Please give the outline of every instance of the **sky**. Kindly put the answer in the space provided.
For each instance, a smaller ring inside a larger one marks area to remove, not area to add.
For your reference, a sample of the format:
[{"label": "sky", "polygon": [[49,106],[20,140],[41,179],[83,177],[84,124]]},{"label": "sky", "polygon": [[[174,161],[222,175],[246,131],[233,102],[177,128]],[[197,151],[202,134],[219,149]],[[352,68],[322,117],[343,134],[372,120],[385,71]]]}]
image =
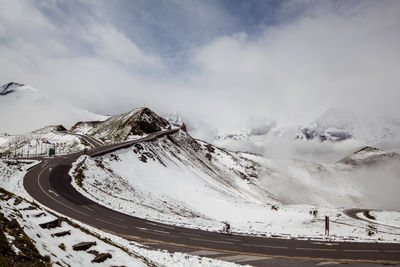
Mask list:
[{"label": "sky", "polygon": [[400,82],[400,1],[381,0],[377,1],[271,1],[207,0],[203,1],[153,0],[112,1],[0,0],[0,83],[15,81],[34,86],[49,96],[67,101],[76,106],[104,114],[117,114],[145,105],[160,113],[180,112],[187,117],[196,117],[220,127],[231,128],[239,127],[249,118],[263,116],[290,123],[307,123],[320,116],[322,112],[332,107],[340,107],[366,114],[386,114],[400,118]]}]

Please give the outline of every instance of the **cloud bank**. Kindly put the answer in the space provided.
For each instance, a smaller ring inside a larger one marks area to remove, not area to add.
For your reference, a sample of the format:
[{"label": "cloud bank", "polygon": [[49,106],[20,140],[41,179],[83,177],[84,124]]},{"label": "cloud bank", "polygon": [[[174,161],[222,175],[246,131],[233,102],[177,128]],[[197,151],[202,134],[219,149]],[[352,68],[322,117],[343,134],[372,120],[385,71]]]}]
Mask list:
[{"label": "cloud bank", "polygon": [[400,116],[399,100],[400,54],[397,49],[400,45],[400,1],[289,1],[266,3],[256,1],[247,5],[222,1],[182,2],[173,0],[156,4],[145,1],[67,1],[1,1],[0,20],[0,82],[17,81],[32,85],[52,96],[67,100],[76,105],[99,113],[112,114],[126,111],[136,107],[146,105],[162,113],[180,112],[189,116],[196,116],[223,128],[236,128],[252,116],[264,115],[287,122],[298,123],[309,122],[331,106],[341,106],[365,113],[382,113]]}]

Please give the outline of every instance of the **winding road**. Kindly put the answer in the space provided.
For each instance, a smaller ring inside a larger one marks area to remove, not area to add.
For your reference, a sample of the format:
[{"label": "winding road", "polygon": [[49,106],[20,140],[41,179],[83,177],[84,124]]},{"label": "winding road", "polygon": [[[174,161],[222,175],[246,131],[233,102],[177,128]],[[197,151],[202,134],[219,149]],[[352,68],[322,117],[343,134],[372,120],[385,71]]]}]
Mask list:
[{"label": "winding road", "polygon": [[[24,178],[24,187],[33,198],[45,206],[59,213],[105,231],[127,239],[147,244],[152,244],[178,251],[194,251],[193,254],[204,255],[220,254],[229,256],[225,260],[233,260],[235,256],[249,257],[249,261],[244,263],[252,263],[259,266],[265,266],[262,259],[277,258],[313,261],[357,262],[400,264],[400,244],[384,243],[330,242],[310,240],[282,239],[250,236],[232,235],[224,235],[219,233],[185,228],[163,224],[138,218],[114,211],[87,198],[76,191],[71,184],[71,178],[68,174],[73,162],[83,153],[69,155],[43,159],[41,163],[30,169]],[[150,134],[144,138],[119,144],[105,145],[93,138],[82,135],[81,136],[94,147],[87,153],[93,157],[103,155],[119,149],[129,147],[136,143],[150,141],[165,135],[173,134],[178,130],[170,130]]]}]

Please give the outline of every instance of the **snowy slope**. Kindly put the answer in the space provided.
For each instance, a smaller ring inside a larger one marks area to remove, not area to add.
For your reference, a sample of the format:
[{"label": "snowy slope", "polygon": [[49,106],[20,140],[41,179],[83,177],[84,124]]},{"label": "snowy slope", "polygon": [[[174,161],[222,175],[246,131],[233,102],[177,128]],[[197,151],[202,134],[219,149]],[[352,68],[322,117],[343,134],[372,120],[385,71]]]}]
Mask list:
[{"label": "snowy slope", "polygon": [[[273,199],[269,198],[267,192],[257,187],[257,178],[260,170],[255,169],[260,165],[240,154],[231,153],[200,141],[196,141],[183,131],[180,131],[176,134],[161,138],[154,141],[138,144],[129,149],[122,150],[112,154],[99,158],[94,161],[89,158],[83,160],[83,165],[79,167],[89,170],[87,176],[95,178],[86,190],[95,191],[99,187],[107,193],[110,181],[120,197],[144,206],[159,207],[159,212],[170,211],[175,213],[178,209],[182,216],[192,217],[207,213],[217,217],[222,207],[229,209],[229,200],[233,199],[241,203],[256,203],[260,204],[275,203]],[[212,208],[215,203],[221,204],[213,212]],[[102,181],[94,177],[109,177]]]},{"label": "snowy slope", "polygon": [[209,142],[213,142],[217,138],[218,134],[217,128],[213,125],[193,115],[190,118],[178,112],[174,112],[176,113],[164,114],[161,116],[166,119],[173,127],[180,128],[184,122],[186,127],[186,131],[191,135],[198,139],[203,140]]},{"label": "snowy slope", "polygon": [[80,109],[51,98],[42,94],[39,90],[31,86],[15,83],[9,83],[0,87],[0,132],[4,133],[19,134],[50,125],[56,125],[61,124],[68,128],[77,121],[86,120],[105,120],[107,117],[90,112],[86,110]]},{"label": "snowy slope", "polygon": [[74,152],[81,151],[85,148],[91,149],[91,146],[81,138],[67,133],[65,128],[61,125],[57,125],[53,126],[48,126],[28,133],[16,135],[0,134],[0,151],[3,157],[10,156],[21,156],[28,157],[38,155],[48,155],[49,148],[56,148],[56,155],[62,154],[66,154]]},{"label": "snowy slope", "polygon": [[[74,185],[80,192],[93,199],[116,210],[140,217],[183,226],[217,231],[222,228],[221,221],[229,221],[236,232],[270,235],[291,236],[322,236],[323,232],[320,225],[324,215],[332,216],[337,223],[335,230],[341,239],[355,235],[364,240],[369,238],[365,231],[365,225],[361,222],[356,226],[343,226],[342,222],[349,224],[350,219],[344,216],[341,207],[353,207],[368,206],[373,202],[378,203],[375,198],[371,198],[367,189],[358,186],[361,181],[365,184],[369,182],[362,174],[358,175],[353,167],[331,164],[322,164],[298,161],[273,161],[254,154],[231,152],[192,138],[186,133],[182,131],[153,141],[136,144],[132,147],[93,159],[89,157],[81,157],[75,164],[70,173],[73,177],[80,172],[84,173],[84,180],[75,180]],[[309,214],[313,210],[320,211],[316,218]],[[386,238],[394,239],[390,233]],[[377,236],[371,239],[376,240]]]},{"label": "snowy slope", "polygon": [[[0,229],[0,233],[5,232],[8,245],[16,256],[23,260],[17,262],[29,266],[33,265],[34,259],[26,259],[27,250],[38,250],[41,256],[48,256],[48,260],[52,266],[125,266],[129,267],[146,266],[217,266],[234,267],[238,264],[179,253],[171,253],[164,251],[150,249],[145,246],[102,231],[68,218],[64,219],[62,214],[53,214],[39,204],[27,202],[32,199],[22,185],[24,176],[28,168],[39,162],[33,161],[26,161],[0,160],[0,201],[2,222],[16,220],[10,229]],[[49,222],[58,218],[62,219],[61,227],[46,229],[41,228],[38,224]],[[97,242],[87,251],[74,251],[72,246],[82,242]],[[111,253],[111,258],[96,264],[91,261],[96,257],[93,253]],[[24,236],[15,230],[18,223],[24,232]],[[32,240],[33,248],[25,242],[25,238]],[[63,236],[57,236],[56,233],[69,232]]]}]

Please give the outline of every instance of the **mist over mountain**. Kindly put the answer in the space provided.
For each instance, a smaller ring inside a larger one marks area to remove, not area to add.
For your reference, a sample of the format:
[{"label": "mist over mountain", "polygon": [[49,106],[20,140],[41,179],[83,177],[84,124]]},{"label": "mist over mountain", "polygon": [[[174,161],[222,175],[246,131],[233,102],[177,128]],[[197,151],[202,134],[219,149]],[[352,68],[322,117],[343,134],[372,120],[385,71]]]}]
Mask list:
[{"label": "mist over mountain", "polygon": [[267,117],[262,119],[258,118],[253,118],[249,119],[243,128],[238,130],[225,131],[219,134],[213,142],[218,145],[234,150],[246,151],[266,155],[270,157],[287,158],[296,158],[306,160],[320,160],[330,162],[334,162],[341,159],[355,150],[367,146],[374,146],[384,150],[395,151],[400,151],[400,120],[396,117],[385,115],[370,116],[349,110],[338,108],[331,108],[317,117],[308,124],[300,125],[288,122],[284,123]]},{"label": "mist over mountain", "polygon": [[10,82],[0,87],[0,132],[5,133],[22,133],[30,131],[50,125],[56,125],[61,124],[68,127],[80,120],[105,120],[107,116],[96,114],[84,109],[78,108],[59,99],[54,99],[44,94],[38,89],[32,86],[21,84],[23,83]]}]

